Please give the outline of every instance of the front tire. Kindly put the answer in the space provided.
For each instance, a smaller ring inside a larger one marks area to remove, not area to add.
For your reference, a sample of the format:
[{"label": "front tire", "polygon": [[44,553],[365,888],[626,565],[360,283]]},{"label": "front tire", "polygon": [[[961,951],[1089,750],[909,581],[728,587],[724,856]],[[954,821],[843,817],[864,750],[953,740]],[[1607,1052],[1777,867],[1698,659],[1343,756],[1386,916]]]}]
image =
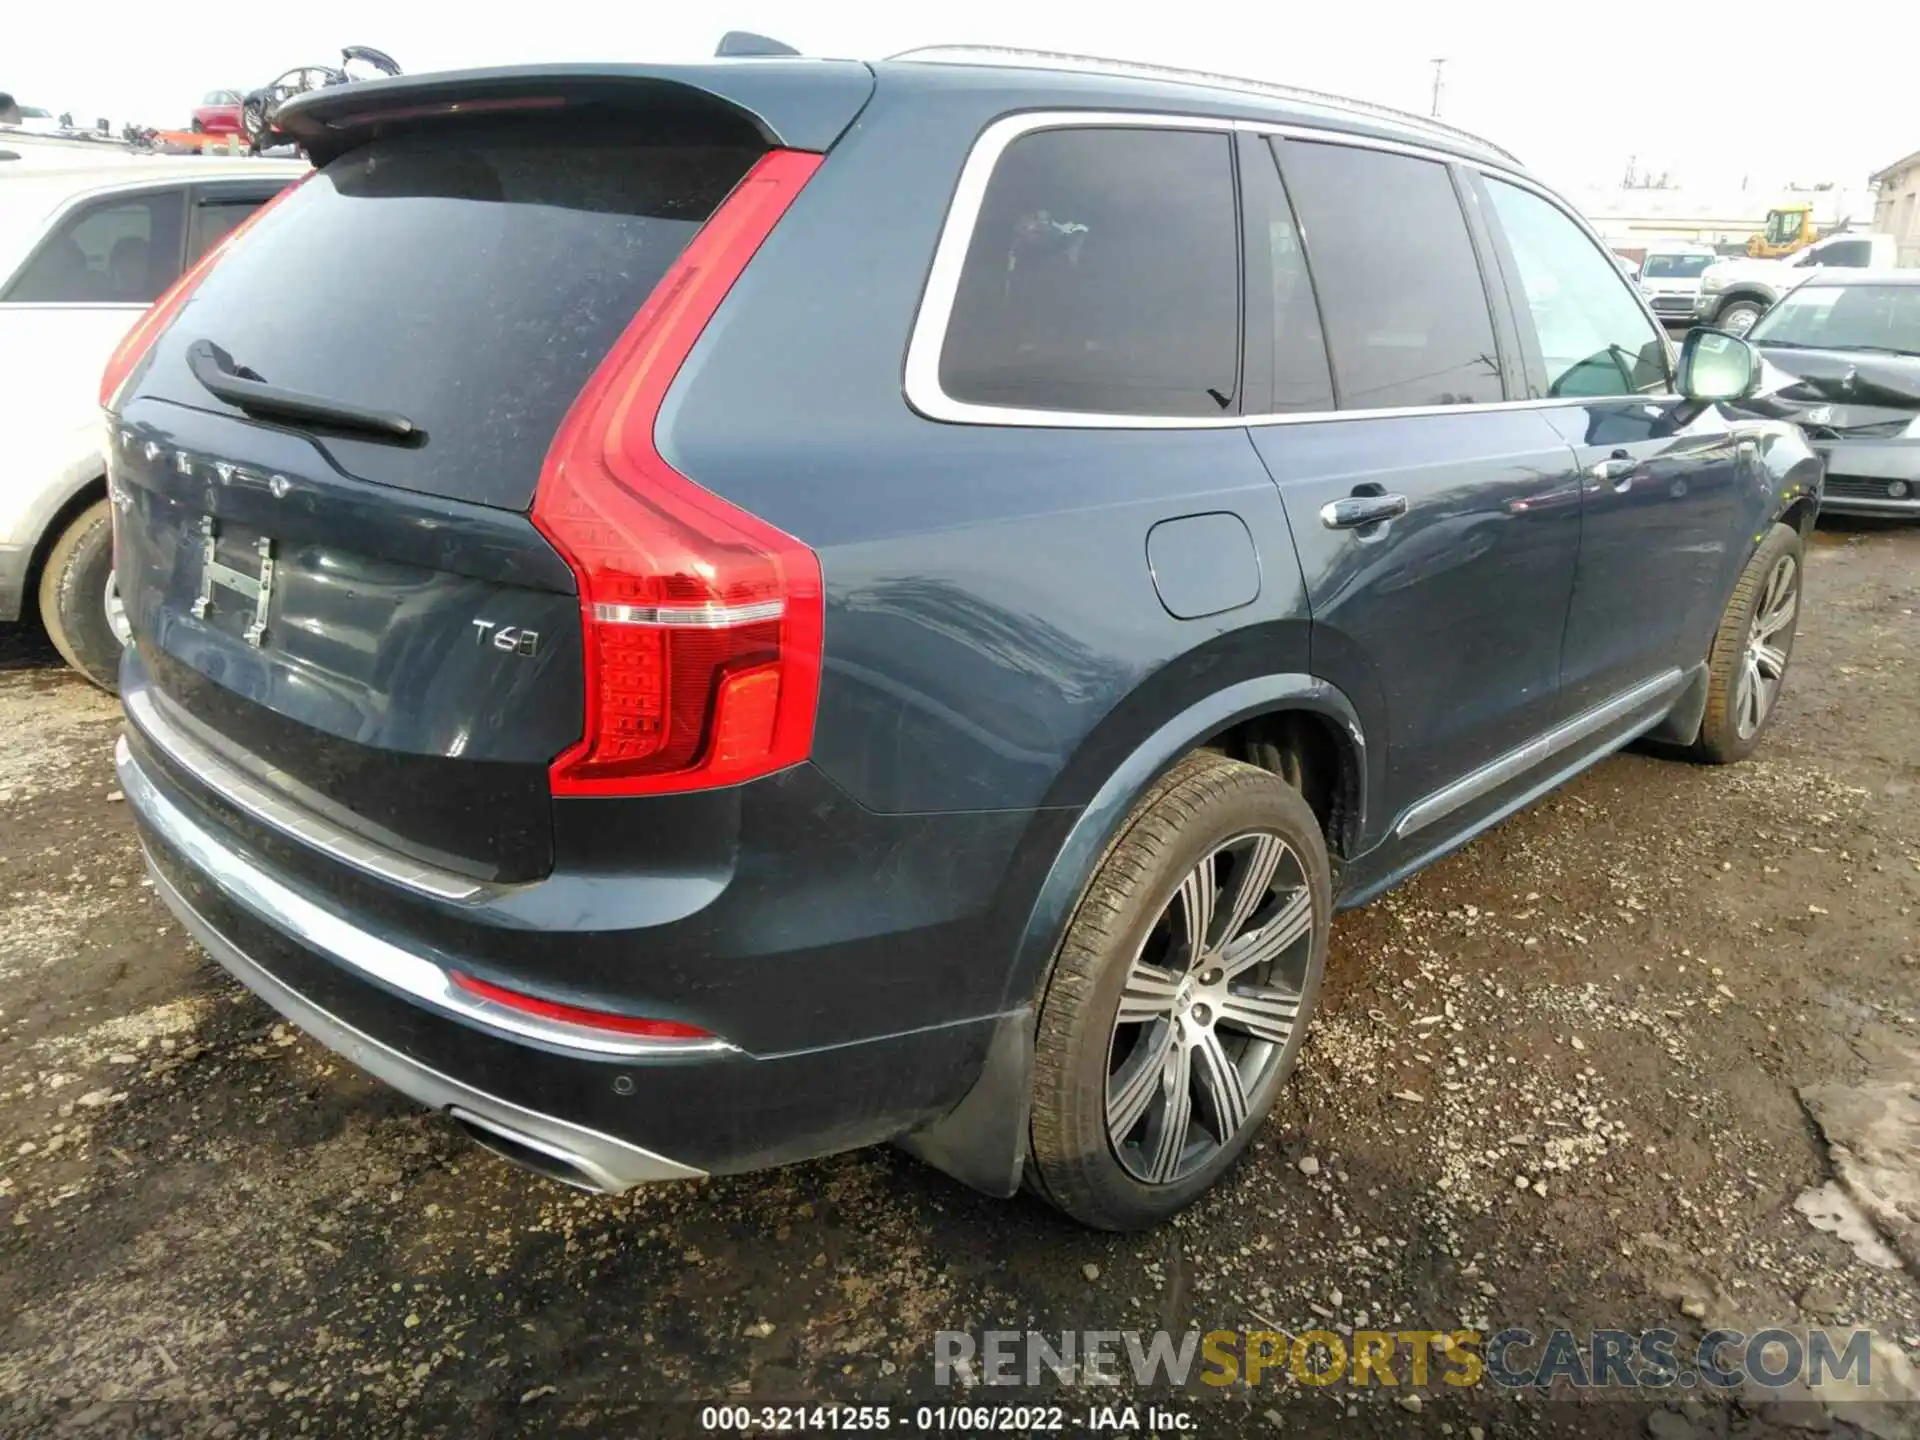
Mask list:
[{"label": "front tire", "polygon": [[40,578],[39,602],[42,621],[57,650],[70,666],[101,688],[116,694],[121,647],[108,611],[113,568],[110,503],[103,499],[82,512],[59,536],[48,555]]},{"label": "front tire", "polygon": [[1060,1210],[1091,1227],[1124,1231],[1155,1224],[1190,1204],[1233,1165],[1262,1124],[1297,1057],[1323,973],[1332,905],[1328,858],[1319,822],[1299,792],[1268,771],[1205,751],[1180,763],[1142,799],[1092,880],[1064,940],[1037,1019],[1029,1170],[1035,1189]]},{"label": "front tire", "polygon": [[1796,631],[1803,566],[1803,545],[1799,531],[1785,524],[1774,524],[1747,564],[1735,586],[1708,654],[1708,698],[1694,755],[1713,764],[1742,761],[1755,750],[1776,707],[1788,665]]},{"label": "front tire", "polygon": [[1739,337],[1744,337],[1752,328],[1764,311],[1758,303],[1748,300],[1736,300],[1723,306],[1715,317],[1714,328]]}]

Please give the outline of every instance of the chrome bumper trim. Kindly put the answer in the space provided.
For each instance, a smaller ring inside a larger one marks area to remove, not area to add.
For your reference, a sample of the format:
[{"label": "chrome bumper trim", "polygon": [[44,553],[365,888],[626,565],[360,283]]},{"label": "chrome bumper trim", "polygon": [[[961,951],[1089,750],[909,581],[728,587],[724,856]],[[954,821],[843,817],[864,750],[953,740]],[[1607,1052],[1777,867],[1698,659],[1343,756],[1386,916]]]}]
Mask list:
[{"label": "chrome bumper trim", "polygon": [[456,986],[443,966],[355,926],[302,896],[217,840],[163,795],[137,763],[123,735],[116,745],[116,767],[125,799],[156,832],[233,903],[326,958],[425,1005],[493,1033],[590,1058],[669,1058],[736,1051],[736,1047],[721,1039],[667,1039],[628,1035],[523,1012],[490,1002]]},{"label": "chrome bumper trim", "polygon": [[275,794],[168,720],[145,691],[131,690],[123,698],[128,717],[142,737],[207,788],[255,820],[363,872],[419,892],[450,900],[468,900],[485,888],[480,881],[381,849]]},{"label": "chrome bumper trim", "polygon": [[706,1173],[604,1134],[512,1103],[443,1074],[371,1038],[280,982],[205,922],[148,857],[148,867],[159,895],[201,946],[233,976],[293,1024],[358,1067],[431,1109],[447,1111],[505,1134],[573,1170],[597,1188],[614,1194],[642,1183],[698,1178]]}]

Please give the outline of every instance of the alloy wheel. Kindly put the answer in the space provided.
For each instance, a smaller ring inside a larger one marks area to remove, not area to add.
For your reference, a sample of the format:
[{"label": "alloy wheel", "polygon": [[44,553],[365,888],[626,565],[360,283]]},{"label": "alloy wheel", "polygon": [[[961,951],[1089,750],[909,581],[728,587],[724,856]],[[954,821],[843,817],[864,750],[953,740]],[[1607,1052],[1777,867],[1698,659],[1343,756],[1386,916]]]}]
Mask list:
[{"label": "alloy wheel", "polygon": [[1799,565],[1793,555],[1782,555],[1769,574],[1755,606],[1734,699],[1733,712],[1737,734],[1744,740],[1756,734],[1775,704],[1787,666],[1792,637],[1791,625],[1797,611]]},{"label": "alloy wheel", "polygon": [[1298,854],[1276,834],[1255,831],[1229,840],[1204,856],[1169,899],[1130,964],[1110,1036],[1105,1113],[1110,1144],[1124,1168],[1136,1179],[1155,1186],[1175,1183],[1204,1165],[1248,1123],[1263,1090],[1282,1061],[1298,1021],[1315,926],[1312,889]]}]

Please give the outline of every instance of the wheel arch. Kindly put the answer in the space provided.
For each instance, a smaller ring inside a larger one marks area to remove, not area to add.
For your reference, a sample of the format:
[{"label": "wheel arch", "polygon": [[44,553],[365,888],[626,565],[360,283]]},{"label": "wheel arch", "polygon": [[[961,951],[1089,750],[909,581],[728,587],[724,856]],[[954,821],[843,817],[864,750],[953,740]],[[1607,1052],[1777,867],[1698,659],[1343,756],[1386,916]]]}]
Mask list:
[{"label": "wheel arch", "polygon": [[84,512],[108,497],[107,478],[103,469],[96,472],[83,471],[84,478],[69,488],[64,497],[56,501],[41,523],[33,540],[31,556],[25,573],[22,594],[23,613],[36,594],[48,555],[66,529]]},{"label": "wheel arch", "polygon": [[[1314,782],[1322,803],[1313,806],[1327,834],[1330,857],[1338,867],[1364,832],[1367,797],[1366,735],[1354,705],[1337,687],[1307,673],[1282,673],[1241,680],[1188,706],[1147,733],[1111,771],[1081,812],[1054,857],[1020,933],[1001,1010],[1032,1004],[1037,998],[1061,938],[1102,859],[1113,846],[1137,800],[1175,763],[1196,749],[1213,748],[1260,765],[1265,758],[1294,756],[1304,767],[1321,767]],[[1287,775],[1285,765],[1263,765]]]},{"label": "wheel arch", "polygon": [[1749,286],[1736,286],[1723,292],[1716,306],[1715,315],[1721,315],[1729,305],[1738,302],[1748,302],[1756,304],[1764,311],[1772,305],[1775,297],[1762,290]]}]

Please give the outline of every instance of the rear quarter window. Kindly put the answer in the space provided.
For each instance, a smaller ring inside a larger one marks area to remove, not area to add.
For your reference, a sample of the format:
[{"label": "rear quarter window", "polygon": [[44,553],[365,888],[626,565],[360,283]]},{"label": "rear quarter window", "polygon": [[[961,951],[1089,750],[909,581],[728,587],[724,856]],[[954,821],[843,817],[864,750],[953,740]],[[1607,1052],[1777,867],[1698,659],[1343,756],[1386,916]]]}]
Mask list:
[{"label": "rear quarter window", "polygon": [[1036,131],[1016,138],[1000,158],[986,189],[957,289],[939,361],[940,388],[952,399],[983,406],[1135,416],[1218,416],[1236,410],[1239,339],[1239,246],[1230,137],[1223,133],[1095,126]]}]

